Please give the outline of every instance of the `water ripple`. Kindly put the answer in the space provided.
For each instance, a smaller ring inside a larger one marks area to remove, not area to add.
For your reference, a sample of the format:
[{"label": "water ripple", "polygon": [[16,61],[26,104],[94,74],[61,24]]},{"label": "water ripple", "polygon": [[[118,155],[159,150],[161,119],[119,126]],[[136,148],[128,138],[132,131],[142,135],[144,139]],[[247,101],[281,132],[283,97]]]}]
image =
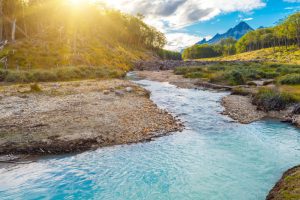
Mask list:
[{"label": "water ripple", "polygon": [[231,119],[220,114],[223,109],[220,105],[220,100],[226,93],[197,90],[179,89],[169,84],[141,80],[137,82],[152,92],[151,98],[162,108],[166,109],[177,116],[187,124],[184,132],[157,139],[150,143],[146,143],[105,148],[72,156],[45,159],[38,162],[6,169],[0,169],[0,199],[69,199],[142,200],[215,200],[242,200],[264,199],[270,189],[286,169],[300,163],[300,131],[292,126],[274,121],[262,121],[247,125],[232,123]]}]

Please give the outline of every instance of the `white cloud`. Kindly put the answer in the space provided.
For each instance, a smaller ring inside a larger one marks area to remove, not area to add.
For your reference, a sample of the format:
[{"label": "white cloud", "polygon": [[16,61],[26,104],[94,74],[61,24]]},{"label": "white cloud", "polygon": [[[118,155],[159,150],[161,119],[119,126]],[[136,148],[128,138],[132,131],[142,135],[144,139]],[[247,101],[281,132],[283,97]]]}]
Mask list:
[{"label": "white cloud", "polygon": [[[167,33],[166,36],[168,40],[168,43],[165,48],[169,50],[176,51],[180,51],[185,48],[189,46],[191,46],[198,42],[202,40],[203,38],[198,36],[185,33]],[[210,39],[211,37],[212,36],[207,36],[206,39]]]},{"label": "white cloud", "polygon": [[[135,14],[140,13],[146,16],[146,21],[153,25],[157,25],[159,21],[160,23],[164,20],[163,27],[165,29],[176,29],[181,28],[187,26],[196,22],[209,20],[218,15],[222,13],[226,13],[238,11],[245,12],[249,12],[255,9],[260,8],[265,6],[264,0],[230,0],[232,1],[224,0],[112,0],[101,0],[106,2],[109,5],[116,8],[128,13]],[[294,1],[296,0],[289,0]]]},{"label": "white cloud", "polygon": [[[248,13],[255,9],[257,9],[265,6],[264,0],[192,0],[98,0],[104,2],[108,5],[127,13],[133,14],[142,13],[145,17],[145,22],[157,28],[166,34],[169,43],[166,48],[170,49],[177,50],[185,46],[187,46],[199,41],[200,37],[179,32],[179,29],[181,29],[197,22],[206,21],[211,19],[221,14],[239,11]],[[179,33],[174,33],[175,30]]]},{"label": "white cloud", "polygon": [[242,19],[242,21],[250,21],[254,19],[252,18],[246,18]]}]

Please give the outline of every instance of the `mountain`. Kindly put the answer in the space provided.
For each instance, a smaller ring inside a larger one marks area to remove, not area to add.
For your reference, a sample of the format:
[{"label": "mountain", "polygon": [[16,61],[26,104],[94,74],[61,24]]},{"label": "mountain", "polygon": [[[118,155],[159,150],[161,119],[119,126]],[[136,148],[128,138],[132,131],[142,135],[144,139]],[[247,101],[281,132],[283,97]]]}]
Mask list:
[{"label": "mountain", "polygon": [[246,22],[241,22],[233,28],[230,28],[226,33],[222,34],[217,34],[211,39],[207,41],[204,39],[201,41],[195,44],[215,44],[219,42],[223,39],[229,38],[231,37],[237,40],[241,38],[243,36],[250,31],[254,30],[253,28],[249,26]]}]

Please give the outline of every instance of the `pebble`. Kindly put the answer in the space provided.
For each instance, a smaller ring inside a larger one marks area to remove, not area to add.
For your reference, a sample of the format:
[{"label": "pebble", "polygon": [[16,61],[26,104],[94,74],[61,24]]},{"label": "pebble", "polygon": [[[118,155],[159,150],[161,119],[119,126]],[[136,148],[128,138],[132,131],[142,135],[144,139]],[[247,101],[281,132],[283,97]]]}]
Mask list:
[{"label": "pebble", "polygon": [[103,93],[105,95],[107,95],[111,92],[108,90],[104,90]]},{"label": "pebble", "polygon": [[114,92],[116,93],[115,94],[118,96],[124,96],[125,95],[124,91],[118,90]]},{"label": "pebble", "polygon": [[130,92],[129,93],[133,91],[133,88],[131,87],[126,87],[126,92]]}]

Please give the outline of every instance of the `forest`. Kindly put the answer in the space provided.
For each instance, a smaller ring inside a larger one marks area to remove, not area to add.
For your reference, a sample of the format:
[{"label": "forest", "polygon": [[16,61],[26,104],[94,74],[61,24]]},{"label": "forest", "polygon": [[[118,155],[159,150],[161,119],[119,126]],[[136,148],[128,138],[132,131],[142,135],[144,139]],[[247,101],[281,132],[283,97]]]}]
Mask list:
[{"label": "forest", "polygon": [[203,45],[195,45],[191,47],[185,49],[183,53],[183,58],[186,59],[209,58],[212,57],[232,55],[239,53],[248,52],[265,48],[272,48],[279,47],[287,48],[292,45],[300,47],[300,12],[297,12],[280,21],[276,26],[268,28],[260,28],[256,30],[246,33],[242,38],[237,41],[232,38],[227,38],[216,44],[212,45],[205,44]]},{"label": "forest", "polygon": [[123,76],[132,67],[135,60],[146,59],[151,59],[159,56],[164,59],[179,59],[180,54],[162,49],[166,43],[166,39],[164,35],[155,28],[148,25],[143,22],[144,15],[138,14],[134,16],[109,8],[104,3],[93,1],[81,1],[80,5],[73,4],[71,0],[0,0],[0,81],[11,82],[23,82],[46,81],[69,80],[85,78],[94,78],[117,77]]}]

